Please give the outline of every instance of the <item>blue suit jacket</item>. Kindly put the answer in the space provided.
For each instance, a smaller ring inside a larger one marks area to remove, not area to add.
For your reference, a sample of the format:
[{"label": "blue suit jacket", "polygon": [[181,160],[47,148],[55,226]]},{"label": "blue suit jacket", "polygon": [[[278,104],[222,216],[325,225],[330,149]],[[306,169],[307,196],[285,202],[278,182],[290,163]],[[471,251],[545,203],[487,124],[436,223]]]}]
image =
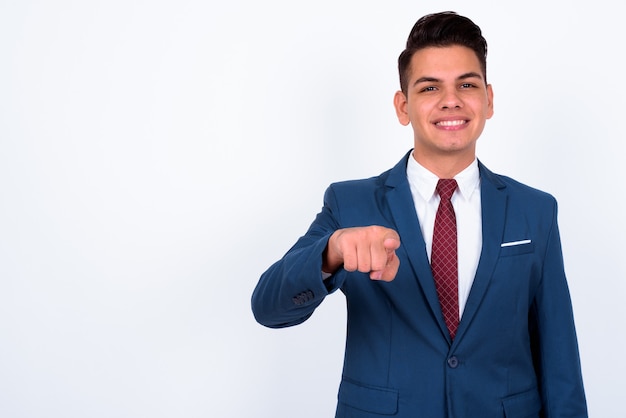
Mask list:
[{"label": "blue suit jacket", "polygon": [[[557,221],[557,204],[552,196],[491,172],[480,163],[483,244],[477,272],[455,339],[451,341],[444,321],[406,175],[407,155],[392,169],[374,178],[332,184],[325,193],[324,206],[307,232],[284,256],[263,274],[253,294],[252,307],[257,321],[268,327],[286,327],[304,322],[328,294],[340,288],[347,300],[347,338],[343,375],[339,390],[336,417],[368,418],[389,416],[402,418],[583,417],[587,415],[572,308],[564,270]],[[397,252],[400,262],[398,274],[393,282],[371,281],[367,274],[342,270],[323,282],[321,274],[322,255],[331,234],[338,228],[379,225],[397,230],[402,243]],[[527,242],[503,247],[502,243]]]}]

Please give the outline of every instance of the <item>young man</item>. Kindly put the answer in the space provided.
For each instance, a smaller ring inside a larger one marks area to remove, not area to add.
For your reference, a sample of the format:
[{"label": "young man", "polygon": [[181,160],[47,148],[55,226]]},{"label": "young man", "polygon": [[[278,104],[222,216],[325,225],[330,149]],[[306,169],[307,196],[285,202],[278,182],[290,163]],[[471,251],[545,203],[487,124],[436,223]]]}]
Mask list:
[{"label": "young man", "polygon": [[347,343],[336,417],[453,417],[457,418],[536,417],[587,417],[587,412],[571,303],[562,260],[555,198],[486,169],[475,157],[476,142],[493,111],[493,92],[486,80],[486,41],[473,21],[449,11],[425,16],[416,23],[399,58],[400,90],[393,99],[400,123],[413,126],[414,147],[395,167],[375,178],[331,184],[325,195],[324,206],[307,232],[286,255],[263,274],[252,296],[252,308],[258,322],[269,327],[286,327],[304,322],[327,295],[340,288],[345,295],[348,309]]}]

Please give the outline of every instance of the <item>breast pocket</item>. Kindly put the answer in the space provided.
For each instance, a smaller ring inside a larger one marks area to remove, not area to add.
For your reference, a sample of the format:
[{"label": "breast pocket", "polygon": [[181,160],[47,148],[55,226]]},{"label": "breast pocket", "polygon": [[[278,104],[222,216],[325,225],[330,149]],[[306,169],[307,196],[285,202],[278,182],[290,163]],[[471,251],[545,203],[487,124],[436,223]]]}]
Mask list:
[{"label": "breast pocket", "polygon": [[520,243],[512,242],[506,242],[501,245],[500,253],[500,257],[505,257],[524,254],[533,253],[534,251],[534,242],[518,242]]}]

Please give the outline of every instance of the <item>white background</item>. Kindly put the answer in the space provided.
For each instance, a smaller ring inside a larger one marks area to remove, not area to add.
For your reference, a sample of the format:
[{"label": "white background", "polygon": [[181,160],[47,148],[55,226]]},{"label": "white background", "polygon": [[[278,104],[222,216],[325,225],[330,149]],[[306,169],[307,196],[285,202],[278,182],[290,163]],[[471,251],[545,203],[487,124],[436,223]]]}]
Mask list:
[{"label": "white background", "polygon": [[271,330],[254,323],[249,298],[260,274],[295,242],[321,208],[323,191],[331,181],[375,175],[393,166],[412,145],[412,130],[397,123],[391,102],[397,83],[396,59],[415,20],[426,13],[453,9],[479,23],[489,43],[488,77],[495,90],[495,113],[479,142],[478,155],[489,168],[554,194],[559,201],[564,255],[574,306],[590,413],[595,417],[622,417],[626,304],[624,255],[626,228],[623,213],[626,92],[622,18],[616,1],[529,1],[522,4],[479,0],[473,2],[363,1],[146,0],[72,1],[0,0],[0,417],[7,418],[185,417],[318,418],[333,416],[343,356],[345,309],[341,293],[331,295],[308,322],[292,329]]}]

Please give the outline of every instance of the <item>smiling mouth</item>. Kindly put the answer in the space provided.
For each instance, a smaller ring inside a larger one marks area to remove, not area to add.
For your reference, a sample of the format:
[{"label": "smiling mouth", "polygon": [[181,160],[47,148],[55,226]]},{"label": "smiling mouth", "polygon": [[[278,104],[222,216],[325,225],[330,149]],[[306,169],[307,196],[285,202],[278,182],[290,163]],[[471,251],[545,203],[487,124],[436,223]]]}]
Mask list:
[{"label": "smiling mouth", "polygon": [[451,120],[449,121],[440,121],[435,123],[435,125],[440,126],[447,127],[451,127],[463,125],[467,123],[467,121],[465,120]]}]

